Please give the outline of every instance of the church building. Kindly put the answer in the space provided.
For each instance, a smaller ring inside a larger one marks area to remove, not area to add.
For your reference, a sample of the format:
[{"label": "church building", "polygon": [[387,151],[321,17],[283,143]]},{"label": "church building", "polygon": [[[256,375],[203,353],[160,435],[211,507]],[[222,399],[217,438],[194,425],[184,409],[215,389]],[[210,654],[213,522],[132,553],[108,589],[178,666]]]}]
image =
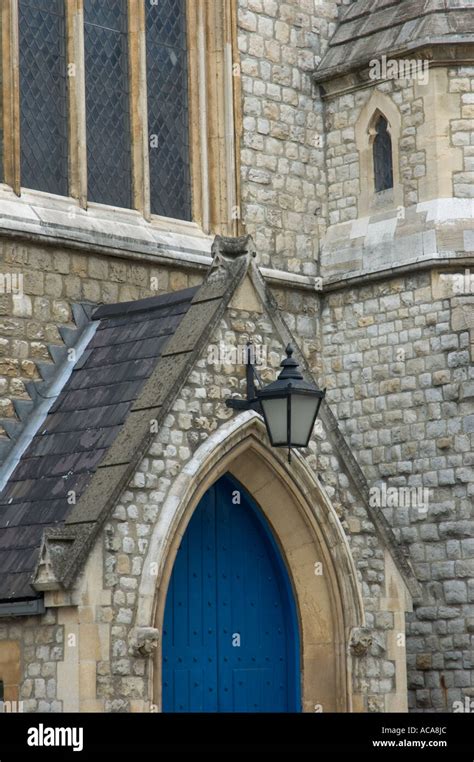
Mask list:
[{"label": "church building", "polygon": [[2,0],[0,21],[0,705],[26,712],[474,712],[474,5],[467,0]]}]

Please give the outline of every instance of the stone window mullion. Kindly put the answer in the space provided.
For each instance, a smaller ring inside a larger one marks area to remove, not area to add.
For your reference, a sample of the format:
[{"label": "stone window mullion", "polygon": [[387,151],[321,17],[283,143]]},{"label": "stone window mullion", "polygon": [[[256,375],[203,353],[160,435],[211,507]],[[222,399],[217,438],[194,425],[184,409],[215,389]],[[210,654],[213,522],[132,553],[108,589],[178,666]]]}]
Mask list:
[{"label": "stone window mullion", "polygon": [[209,177],[208,186],[210,225],[210,230],[228,235],[234,234],[239,230],[240,220],[240,205],[238,193],[237,168],[238,142],[236,132],[240,124],[238,104],[234,96],[235,92],[236,74],[240,68],[234,57],[235,45],[233,22],[236,16],[236,9],[234,0],[226,6],[223,13],[216,13],[212,0],[205,0],[207,45],[206,79],[208,124],[208,157]]},{"label": "stone window mullion", "polygon": [[85,87],[84,45],[84,17],[83,0],[67,0],[66,5],[66,37],[68,88],[69,161],[69,192],[72,197],[77,199],[81,207],[86,208],[87,204],[87,155],[86,132]]},{"label": "stone window mullion", "polygon": [[208,124],[207,107],[208,93],[206,71],[207,44],[206,27],[206,5],[205,0],[188,0],[187,5],[188,72],[188,80],[190,127],[190,159],[192,210],[193,220],[198,223],[206,234],[210,232],[209,167],[208,142]]},{"label": "stone window mullion", "polygon": [[21,653],[20,644],[16,641],[10,640],[0,641],[0,679],[3,684],[3,695],[1,700],[8,701],[19,701],[19,695],[21,676]]},{"label": "stone window mullion", "polygon": [[150,185],[149,162],[149,144],[147,106],[146,62],[146,47],[145,8],[143,0],[128,0],[129,28],[129,67],[130,89],[130,124],[132,163],[132,204],[146,219],[150,219]]}]

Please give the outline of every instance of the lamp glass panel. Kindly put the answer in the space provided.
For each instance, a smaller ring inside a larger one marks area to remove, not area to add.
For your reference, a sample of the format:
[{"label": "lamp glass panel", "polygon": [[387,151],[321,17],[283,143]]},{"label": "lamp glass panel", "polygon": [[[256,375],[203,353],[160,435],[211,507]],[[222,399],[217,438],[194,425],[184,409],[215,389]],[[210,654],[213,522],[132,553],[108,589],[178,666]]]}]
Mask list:
[{"label": "lamp glass panel", "polygon": [[262,399],[261,402],[264,410],[266,422],[269,429],[270,437],[273,445],[287,444],[287,397],[282,398],[278,398]]},{"label": "lamp glass panel", "polygon": [[319,401],[318,397],[294,394],[291,400],[291,445],[298,447],[305,447],[310,436],[316,411]]}]

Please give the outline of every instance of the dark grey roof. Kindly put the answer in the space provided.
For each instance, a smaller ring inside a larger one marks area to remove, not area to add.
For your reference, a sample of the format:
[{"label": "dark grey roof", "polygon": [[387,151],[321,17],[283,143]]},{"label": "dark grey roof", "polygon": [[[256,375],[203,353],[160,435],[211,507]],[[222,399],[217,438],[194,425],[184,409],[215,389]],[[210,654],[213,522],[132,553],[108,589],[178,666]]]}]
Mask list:
[{"label": "dark grey roof", "polygon": [[315,73],[316,81],[323,81],[364,66],[372,59],[384,55],[388,57],[402,54],[429,44],[445,42],[474,42],[474,0],[358,0],[342,11],[339,23],[326,51]]},{"label": "dark grey roof", "polygon": [[183,291],[137,301],[99,307],[92,316],[99,321],[98,327],[64,387],[17,466],[0,496],[0,600],[31,598],[38,595],[30,585],[37,560],[44,529],[63,522],[73,507],[68,501],[68,493],[74,489],[77,502],[121,429],[130,409],[153,371],[166,345],[187,312],[198,288],[191,288]]}]

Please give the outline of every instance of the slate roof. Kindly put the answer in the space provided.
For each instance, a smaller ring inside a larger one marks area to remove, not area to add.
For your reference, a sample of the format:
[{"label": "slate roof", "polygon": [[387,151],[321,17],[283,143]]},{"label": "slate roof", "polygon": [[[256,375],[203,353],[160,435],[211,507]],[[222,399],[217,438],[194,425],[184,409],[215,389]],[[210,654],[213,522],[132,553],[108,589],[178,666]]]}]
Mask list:
[{"label": "slate roof", "polygon": [[326,51],[315,73],[315,81],[323,81],[364,66],[373,58],[383,56],[400,55],[421,46],[446,41],[453,42],[474,42],[474,11],[473,0],[358,0],[341,11],[339,23]]},{"label": "slate roof", "polygon": [[132,405],[152,373],[166,345],[188,311],[197,287],[182,291],[137,301],[99,307],[91,316],[99,323],[96,331],[76,365],[71,375],[17,466],[0,496],[0,601],[28,599],[39,595],[30,585],[37,561],[44,528],[62,524],[73,507],[68,501],[68,493],[74,489],[77,502],[120,431]]}]

